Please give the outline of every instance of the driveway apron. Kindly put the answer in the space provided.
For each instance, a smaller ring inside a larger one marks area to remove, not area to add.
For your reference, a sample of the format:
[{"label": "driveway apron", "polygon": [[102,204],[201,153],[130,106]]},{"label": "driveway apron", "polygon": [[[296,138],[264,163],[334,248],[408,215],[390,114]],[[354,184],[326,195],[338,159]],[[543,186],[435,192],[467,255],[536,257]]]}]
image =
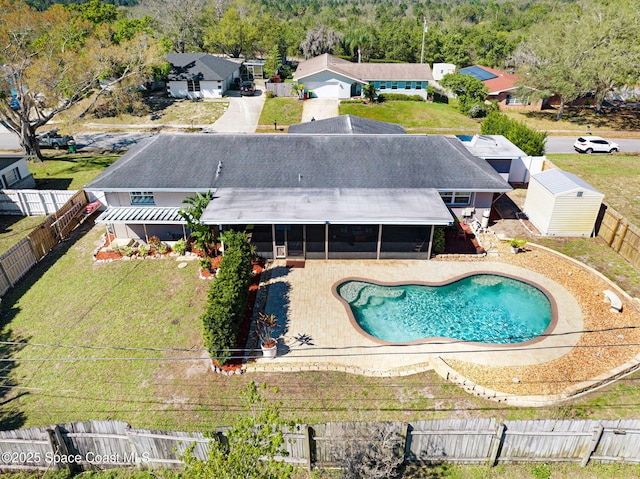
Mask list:
[{"label": "driveway apron", "polygon": [[338,109],[339,99],[313,98],[304,101],[303,105],[302,122],[307,122],[313,119],[317,120],[335,117],[338,117]]},{"label": "driveway apron", "polygon": [[252,96],[232,96],[228,97],[229,105],[228,109],[216,122],[207,129],[207,131],[223,133],[254,133],[257,128],[259,119],[265,99],[265,95],[260,91],[260,95]]}]

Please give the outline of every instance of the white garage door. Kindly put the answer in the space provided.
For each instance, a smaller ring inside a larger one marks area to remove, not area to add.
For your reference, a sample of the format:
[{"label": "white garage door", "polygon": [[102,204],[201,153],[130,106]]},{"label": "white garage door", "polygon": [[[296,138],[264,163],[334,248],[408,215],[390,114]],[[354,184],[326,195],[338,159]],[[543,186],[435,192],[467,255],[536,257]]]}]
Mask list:
[{"label": "white garage door", "polygon": [[310,82],[307,84],[305,84],[306,89],[312,91],[315,97],[322,98],[339,98],[339,82]]}]

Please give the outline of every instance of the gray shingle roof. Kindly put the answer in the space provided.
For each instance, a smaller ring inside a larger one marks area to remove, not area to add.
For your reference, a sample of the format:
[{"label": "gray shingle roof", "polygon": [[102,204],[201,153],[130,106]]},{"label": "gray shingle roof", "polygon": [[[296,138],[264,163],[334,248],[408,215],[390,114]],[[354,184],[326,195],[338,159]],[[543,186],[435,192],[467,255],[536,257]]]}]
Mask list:
[{"label": "gray shingle roof", "polygon": [[240,63],[235,62],[227,59],[203,53],[178,53],[174,54],[168,54],[166,57],[172,67],[167,77],[168,81],[185,80],[198,80],[202,81],[211,80],[223,81],[240,68]]},{"label": "gray shingle roof", "polygon": [[288,133],[293,134],[402,134],[406,133],[404,129],[401,125],[372,120],[360,117],[348,115],[343,116],[328,118],[289,126]]},{"label": "gray shingle roof", "polygon": [[487,162],[470,154],[458,139],[437,135],[326,135],[236,134],[159,134],[135,146],[85,187],[92,191],[188,191],[224,188],[431,188],[451,190],[496,191],[510,191],[509,185]]}]

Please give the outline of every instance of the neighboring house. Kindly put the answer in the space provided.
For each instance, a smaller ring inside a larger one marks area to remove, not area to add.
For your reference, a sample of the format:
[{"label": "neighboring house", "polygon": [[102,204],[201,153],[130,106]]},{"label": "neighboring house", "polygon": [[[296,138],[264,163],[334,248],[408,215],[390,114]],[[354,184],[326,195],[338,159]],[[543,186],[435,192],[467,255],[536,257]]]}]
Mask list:
[{"label": "neighboring house", "polygon": [[1,188],[6,189],[28,189],[35,188],[36,184],[35,180],[28,167],[27,160],[28,157],[23,155],[0,155],[0,176]]},{"label": "neighboring house", "polygon": [[[488,89],[487,101],[496,101],[502,110],[510,109],[527,110],[540,110],[542,107],[542,100],[535,100],[526,95],[522,96],[523,88],[518,85],[520,77],[515,74],[511,74],[483,66],[473,65],[475,66],[466,67],[458,70],[458,73],[471,76],[483,82]],[[532,91],[535,89],[526,87],[523,89]]]},{"label": "neighboring house", "polygon": [[452,64],[444,63],[434,63],[432,69],[432,73],[434,81],[440,81],[446,74],[450,74],[455,73],[456,69],[456,65]]},{"label": "neighboring house", "polygon": [[410,95],[419,95],[426,98],[426,88],[433,79],[429,65],[425,64],[391,63],[353,63],[328,54],[323,54],[300,63],[292,78],[300,84],[304,84],[307,91],[311,91],[314,97],[346,99],[353,97],[360,97],[362,93],[362,86],[372,83],[379,93],[398,93]]},{"label": "neighboring house", "polygon": [[332,259],[336,258],[399,259],[429,259],[434,227],[450,225],[468,207],[480,214],[491,209],[494,196],[511,190],[509,184],[485,161],[471,154],[457,138],[439,135],[317,134],[215,134],[159,134],[135,146],[85,187],[108,207],[96,221],[106,224],[108,231],[120,238],[157,236],[164,240],[176,239],[186,233],[178,212],[186,196],[213,191],[213,198],[200,220],[218,230],[241,229],[248,231],[257,253],[266,258]]},{"label": "neighboring house", "polygon": [[544,157],[533,157],[528,155],[509,140],[502,135],[476,135],[472,136],[464,135],[458,135],[464,146],[474,155],[485,160],[506,180],[510,183],[528,183],[531,174],[535,174],[541,171],[544,161]]},{"label": "neighboring house", "polygon": [[167,89],[170,96],[177,98],[221,98],[228,89],[230,89],[235,79],[240,77],[241,63],[224,58],[204,53],[176,53],[165,56],[172,67],[167,77]]},{"label": "neighboring house", "polygon": [[564,236],[589,237],[594,234],[596,222],[604,195],[576,175],[555,168],[533,175],[529,184],[524,205],[524,210],[532,224],[545,236]]},{"label": "neighboring house", "polygon": [[341,116],[307,122],[289,126],[288,131],[289,134],[406,134],[405,129],[400,125],[384,122],[372,120],[361,117],[349,115],[343,115]]}]

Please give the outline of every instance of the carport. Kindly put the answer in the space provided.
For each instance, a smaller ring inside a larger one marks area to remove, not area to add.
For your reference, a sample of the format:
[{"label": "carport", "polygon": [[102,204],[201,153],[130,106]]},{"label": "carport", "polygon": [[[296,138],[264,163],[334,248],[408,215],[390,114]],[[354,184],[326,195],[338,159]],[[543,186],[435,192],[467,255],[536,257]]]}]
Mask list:
[{"label": "carport", "polygon": [[400,189],[282,188],[268,189],[224,188],[217,191],[200,219],[203,223],[217,226],[222,232],[226,229],[238,229],[247,231],[258,254],[266,258],[329,259],[426,259],[430,257],[434,226],[452,225],[452,216],[436,189]]}]

